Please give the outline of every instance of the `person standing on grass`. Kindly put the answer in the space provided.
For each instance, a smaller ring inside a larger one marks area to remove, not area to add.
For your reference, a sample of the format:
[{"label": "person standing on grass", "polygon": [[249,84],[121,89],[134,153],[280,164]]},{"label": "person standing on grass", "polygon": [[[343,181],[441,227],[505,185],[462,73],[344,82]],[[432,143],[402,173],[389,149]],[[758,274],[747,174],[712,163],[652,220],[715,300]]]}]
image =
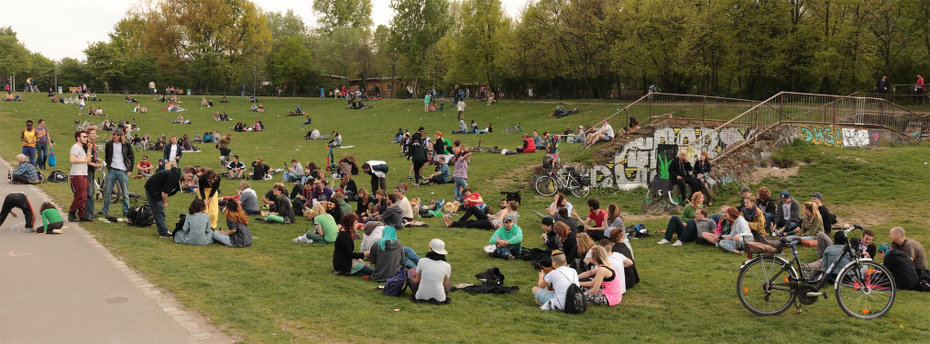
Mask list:
[{"label": "person standing on grass", "polygon": [[33,128],[33,121],[28,119],[25,123],[25,129],[21,133],[22,148],[21,153],[28,157],[31,165],[35,166],[36,156],[37,130]]},{"label": "person standing on grass", "polygon": [[25,227],[26,231],[31,231],[34,227],[34,218],[33,209],[26,195],[18,192],[14,192],[7,195],[4,199],[2,206],[2,211],[0,211],[0,226],[4,223],[8,215],[12,215],[14,218],[18,217],[16,214],[11,212],[14,208],[19,208],[25,216]]},{"label": "person standing on grass", "polygon": [[166,164],[169,162],[173,162],[178,165],[182,154],[182,148],[178,142],[177,136],[171,136],[170,141],[164,148],[163,153]]},{"label": "person standing on grass", "polygon": [[112,133],[112,140],[106,143],[105,148],[105,161],[108,168],[108,171],[105,177],[104,198],[104,202],[100,214],[105,217],[108,213],[111,201],[111,196],[114,182],[118,182],[122,199],[122,206],[123,216],[126,216],[129,209],[129,174],[131,174],[134,163],[134,152],[131,146],[127,142],[126,138],[122,130],[118,129]]},{"label": "person standing on grass", "polygon": [[220,177],[215,172],[210,169],[206,169],[198,179],[199,198],[205,201],[206,207],[206,212],[210,217],[210,228],[216,229],[217,225],[219,209],[218,201],[219,197],[218,193],[220,186]]},{"label": "person standing on grass", "polygon": [[36,133],[36,150],[37,156],[35,165],[40,169],[45,170],[49,152],[49,148],[53,145],[49,135],[49,131],[46,125],[46,121],[42,119],[38,119],[38,125],[35,131]]},{"label": "person standing on grass", "polygon": [[95,183],[95,170],[104,166],[100,162],[99,155],[96,144],[97,133],[97,128],[95,125],[91,125],[85,128],[85,132],[87,135],[87,140],[85,144],[85,148],[91,160],[87,165],[87,180],[88,178],[86,205],[85,206],[87,215],[89,218],[95,215],[94,209],[95,205],[94,195],[95,196],[97,190],[97,186]]},{"label": "person standing on grass", "polygon": [[454,151],[456,156],[453,158],[454,166],[453,176],[454,186],[454,199],[462,203],[464,195],[463,188],[468,187],[467,178],[468,180],[468,170],[471,154],[465,146],[461,144],[460,140],[456,140],[455,143],[456,147]]},{"label": "person standing on grass", "polygon": [[458,120],[464,120],[464,112],[466,108],[466,105],[464,101],[465,100],[459,99],[456,105],[457,107],[458,116]]},{"label": "person standing on grass", "polygon": [[87,134],[83,131],[76,131],[74,135],[76,143],[71,148],[69,154],[69,159],[71,163],[70,175],[70,182],[73,192],[73,199],[69,209],[68,222],[76,222],[81,221],[90,222],[91,220],[86,211],[88,183],[88,164],[92,159],[90,152],[85,147],[87,140]]},{"label": "person standing on grass", "polygon": [[173,163],[169,163],[167,169],[158,172],[148,179],[144,187],[148,204],[152,208],[158,235],[163,238],[172,238],[165,223],[165,210],[168,198],[181,190],[181,183],[185,184],[189,182],[195,173],[194,168],[189,166],[183,168],[183,171],[175,166]]}]

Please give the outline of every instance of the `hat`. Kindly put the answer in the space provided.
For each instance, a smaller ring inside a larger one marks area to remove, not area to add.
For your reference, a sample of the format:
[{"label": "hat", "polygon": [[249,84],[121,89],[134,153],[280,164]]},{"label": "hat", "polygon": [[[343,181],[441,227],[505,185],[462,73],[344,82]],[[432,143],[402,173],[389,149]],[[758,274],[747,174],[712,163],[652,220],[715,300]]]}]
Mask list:
[{"label": "hat", "polygon": [[887,254],[887,252],[891,249],[890,245],[886,243],[883,243],[878,246],[877,251],[883,254]]},{"label": "hat", "polygon": [[429,244],[429,248],[434,252],[438,254],[442,254],[444,255],[448,253],[445,249],[445,243],[441,239],[435,238],[431,240]]},{"label": "hat", "polygon": [[741,189],[740,193],[747,193],[747,192],[751,193],[751,189],[747,186],[743,186]]},{"label": "hat", "polygon": [[470,192],[471,190],[472,189],[468,186],[464,186],[461,191],[464,193],[465,192]]},{"label": "hat", "polygon": [[780,196],[782,200],[783,199],[787,199],[790,198],[790,194],[786,191],[782,191]]},{"label": "hat", "polygon": [[542,224],[547,226],[551,226],[554,225],[554,220],[550,217],[546,217],[542,219]]},{"label": "hat", "polygon": [[509,213],[505,215],[503,219],[503,222],[511,221],[515,223],[519,216],[516,213],[512,212],[507,212]]},{"label": "hat", "polygon": [[817,192],[817,193],[812,194],[812,197],[819,199],[822,201],[823,199],[823,197],[821,193]]}]

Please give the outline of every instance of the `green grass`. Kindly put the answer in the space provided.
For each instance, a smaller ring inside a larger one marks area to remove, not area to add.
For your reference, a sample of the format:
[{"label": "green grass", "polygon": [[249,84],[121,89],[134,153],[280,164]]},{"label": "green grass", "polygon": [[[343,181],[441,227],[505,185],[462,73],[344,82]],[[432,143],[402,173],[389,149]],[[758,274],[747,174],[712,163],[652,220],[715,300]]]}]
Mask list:
[{"label": "green grass", "polygon": [[[458,291],[452,294],[453,303],[442,307],[414,304],[404,298],[383,297],[373,282],[330,275],[332,247],[295,244],[289,241],[307,228],[306,219],[290,226],[253,224],[254,246],[242,250],[218,246],[191,247],[156,238],[154,227],[142,229],[123,225],[96,223],[85,226],[110,250],[157,285],[172,292],[190,308],[198,310],[246,342],[610,342],[622,337],[637,342],[787,342],[850,341],[864,337],[894,342],[921,342],[930,335],[926,314],[930,294],[900,292],[892,312],[879,320],[861,321],[846,317],[831,295],[796,315],[790,311],[778,317],[754,317],[740,305],[733,290],[737,271],[744,257],[693,244],[677,248],[655,245],[656,237],[632,241],[642,282],[625,295],[622,305],[612,308],[595,307],[579,317],[538,310],[530,293],[537,274],[528,263],[488,259],[481,250],[491,233],[479,230],[443,228],[438,219],[428,219],[431,229],[406,229],[398,233],[402,242],[423,254],[431,237],[446,240],[454,283],[475,283],[474,274],[492,266],[501,267],[509,285],[519,285],[520,292],[510,295],[469,295]],[[904,225],[910,237],[929,245],[926,187],[930,182],[930,148],[926,144],[874,150],[849,150],[794,144],[783,153],[795,160],[808,161],[797,176],[763,182],[774,190],[788,189],[797,196],[819,191],[844,222],[871,219],[880,242],[887,241],[887,229],[894,225]],[[283,117],[297,103],[313,115],[313,126],[324,132],[339,130],[350,148],[335,151],[355,155],[358,160],[382,159],[390,163],[389,187],[405,180],[410,165],[390,141],[397,127],[450,131],[456,127],[455,112],[422,114],[422,100],[388,100],[375,102],[372,110],[347,111],[338,99],[262,98],[268,113],[250,113],[244,99],[234,96],[229,104],[216,104],[236,120],[249,123],[261,118],[268,130],[260,133],[234,133],[231,149],[248,162],[260,156],[277,168],[289,158],[325,163],[325,143],[300,140],[309,127],[299,127],[302,117]],[[495,133],[488,135],[447,135],[470,145],[517,147],[520,136],[502,134],[503,129],[517,122],[527,131],[534,129],[560,131],[566,127],[594,123],[620,108],[620,104],[581,105],[581,113],[562,119],[548,118],[552,104],[503,101],[492,107],[471,101],[465,118],[495,125]],[[533,165],[539,164],[542,154],[506,156],[479,152],[472,158],[469,183],[491,201],[503,190],[523,190],[522,225],[528,246],[539,246],[540,226],[529,209],[542,210],[550,201],[525,188]],[[26,95],[27,103],[0,103],[0,152],[9,162],[19,150],[18,133],[25,119],[48,119],[58,150],[64,153],[71,144],[72,121],[86,118],[75,116],[76,106],[48,103],[44,96]],[[176,115],[160,110],[163,106],[145,96],[138,97],[151,111],[147,114],[132,114],[120,96],[105,96],[101,104],[112,119],[135,118],[144,133],[176,135],[202,133],[216,128],[223,134],[233,124],[212,122],[213,109],[199,109],[199,97],[184,97],[191,125],[169,124]],[[617,202],[626,214],[640,214],[643,189],[626,192],[596,190],[601,203]],[[203,144],[204,152],[184,154],[182,164],[218,168],[217,151]],[[451,198],[451,186],[412,188],[408,196],[426,199]],[[42,188],[65,207],[71,202],[68,184],[42,184]],[[180,193],[169,200],[168,223],[185,210],[193,196]],[[562,156],[570,162],[590,156],[576,145],[562,145]],[[667,217],[637,217],[651,229],[664,227]],[[735,203],[735,197],[719,193],[716,204]],[[223,182],[223,195],[233,194],[235,183]],[[252,183],[259,192],[269,189],[273,182]],[[142,193],[142,181],[131,180],[131,190]],[[56,170],[68,171],[65,152]],[[811,260],[816,253],[805,248],[801,258]],[[369,185],[365,175],[356,178],[360,187]],[[583,199],[571,199],[576,206],[583,208]],[[149,152],[156,160],[161,152]]]}]

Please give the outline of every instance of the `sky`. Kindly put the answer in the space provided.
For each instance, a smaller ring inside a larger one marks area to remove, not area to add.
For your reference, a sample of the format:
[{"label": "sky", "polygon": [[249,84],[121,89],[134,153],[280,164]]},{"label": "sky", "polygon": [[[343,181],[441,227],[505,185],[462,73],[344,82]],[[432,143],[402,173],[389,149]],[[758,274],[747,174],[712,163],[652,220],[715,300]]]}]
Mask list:
[{"label": "sky", "polygon": [[[92,0],[88,1],[62,0],[39,1],[35,0],[5,0],[4,8],[17,10],[0,11],[0,26],[11,26],[20,41],[32,52],[38,52],[54,60],[59,60],[65,57],[84,59],[83,51],[89,43],[106,40],[113,27],[124,15],[128,9],[139,4],[138,0]],[[312,10],[312,0],[251,0],[265,11],[275,11],[286,12],[289,8],[305,20],[308,26],[315,27],[316,17]],[[389,6],[390,0],[372,0],[372,19],[375,26],[382,24],[387,25],[394,14]],[[516,18],[527,2],[533,0],[501,0],[507,16]],[[31,13],[36,15],[22,15]]]}]

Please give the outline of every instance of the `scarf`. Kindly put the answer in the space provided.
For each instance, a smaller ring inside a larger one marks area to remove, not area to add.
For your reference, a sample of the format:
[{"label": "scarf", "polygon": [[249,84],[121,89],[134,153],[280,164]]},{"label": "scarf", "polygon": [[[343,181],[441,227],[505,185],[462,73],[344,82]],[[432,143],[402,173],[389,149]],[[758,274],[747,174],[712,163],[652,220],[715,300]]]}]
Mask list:
[{"label": "scarf", "polygon": [[446,259],[445,255],[439,254],[435,252],[431,251],[430,251],[426,253],[426,258],[439,261],[439,260],[444,261],[446,261]]},{"label": "scarf", "polygon": [[756,206],[748,207],[748,206],[743,208],[741,212],[744,218],[747,222],[754,222],[758,213],[756,209],[757,209]]},{"label": "scarf", "polygon": [[393,241],[397,240],[396,229],[392,226],[385,226],[382,232],[382,236],[377,243],[379,247],[382,251],[385,251],[385,244],[387,240]]}]

